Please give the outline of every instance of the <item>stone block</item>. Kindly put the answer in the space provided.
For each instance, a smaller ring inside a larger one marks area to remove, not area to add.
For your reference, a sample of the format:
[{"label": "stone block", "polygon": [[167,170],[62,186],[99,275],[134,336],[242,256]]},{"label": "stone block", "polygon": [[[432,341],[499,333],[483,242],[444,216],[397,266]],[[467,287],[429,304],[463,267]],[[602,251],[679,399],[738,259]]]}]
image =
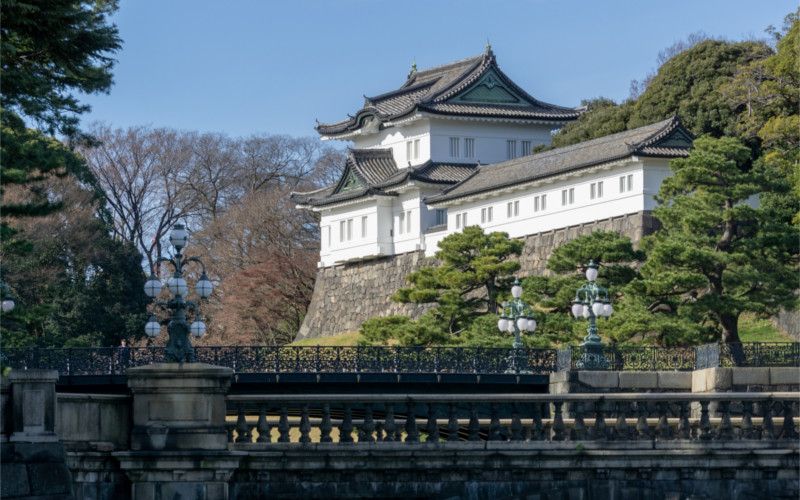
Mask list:
[{"label": "stone block", "polygon": [[699,370],[694,370],[691,374],[691,392],[705,392],[707,389],[706,383],[707,379],[707,371],[712,369],[703,369]]},{"label": "stone block", "polygon": [[800,385],[800,367],[773,367],[769,369],[769,385]]},{"label": "stone block", "polygon": [[0,497],[4,498],[27,495],[30,493],[29,488],[27,471],[25,465],[21,463],[9,463],[5,462],[0,469]]},{"label": "stone block", "polygon": [[67,468],[65,463],[58,464],[42,463],[35,463],[28,466],[28,470],[30,477],[31,493],[37,495],[49,495],[70,493],[72,486],[71,474]]},{"label": "stone block", "polygon": [[55,384],[59,376],[56,370],[12,370],[9,376],[9,380],[11,384],[13,425],[13,433],[10,440],[16,442],[39,442],[58,441],[55,432]]},{"label": "stone block", "polygon": [[677,371],[658,371],[658,387],[661,389],[675,389],[682,390],[687,392],[692,390],[692,386],[693,372],[683,371],[685,372]]},{"label": "stone block", "polygon": [[619,388],[634,389],[656,389],[658,386],[658,376],[656,372],[634,371],[624,371],[619,373]]},{"label": "stone block", "polygon": [[549,376],[550,383],[567,382],[569,381],[569,376],[570,372],[565,370],[566,371],[551,372]]},{"label": "stone block", "polygon": [[732,373],[732,385],[735,386],[762,385],[769,385],[770,369],[767,367],[735,367],[729,369]]},{"label": "stone block", "polygon": [[578,371],[578,380],[580,383],[593,388],[619,388],[619,372],[613,371]]},{"label": "stone block", "polygon": [[732,388],[732,375],[731,368],[709,368],[701,370],[697,370],[693,372],[692,381],[692,392],[716,392],[727,391]]}]

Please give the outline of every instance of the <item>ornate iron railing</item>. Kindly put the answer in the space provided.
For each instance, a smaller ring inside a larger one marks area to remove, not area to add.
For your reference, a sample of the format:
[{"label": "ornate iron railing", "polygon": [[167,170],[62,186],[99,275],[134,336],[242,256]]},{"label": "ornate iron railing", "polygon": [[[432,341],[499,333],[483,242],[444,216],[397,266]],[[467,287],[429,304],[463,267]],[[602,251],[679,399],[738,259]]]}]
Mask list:
[{"label": "ornate iron railing", "polygon": [[[417,373],[440,374],[545,374],[558,370],[578,369],[583,353],[582,347],[570,347],[556,351],[552,349],[527,349],[436,347],[311,346],[199,346],[195,348],[198,362],[230,367],[238,373],[376,373],[402,374]],[[714,367],[739,366],[800,366],[800,343],[744,343],[740,344],[710,344],[693,347],[612,346],[604,346],[602,353],[608,360],[608,370],[644,371],[663,370],[690,370]],[[60,349],[32,348],[12,348],[0,350],[0,365],[23,369],[38,368],[58,370],[62,375],[123,375],[128,368],[164,361],[165,347],[109,347]]]},{"label": "ornate iron railing", "polygon": [[[195,348],[196,361],[233,368],[236,373],[385,373],[396,374],[419,373],[450,374],[506,374],[511,373],[544,374],[554,371],[556,364],[556,351],[552,349],[525,349],[433,347],[315,346],[199,346]],[[123,375],[128,367],[140,366],[162,361],[165,353],[163,347],[85,348],[61,349],[23,348],[4,349],[0,353],[0,364],[23,369],[37,368],[58,370],[62,375]]]},{"label": "ornate iron railing", "polygon": [[236,422],[229,423],[229,441],[252,448],[255,443],[269,447],[272,443],[366,443],[403,441],[407,443],[467,441],[659,441],[679,439],[704,442],[738,440],[798,439],[794,418],[797,414],[798,395],[793,393],[645,394],[509,394],[469,395],[449,394],[397,394],[231,395],[227,397],[228,415],[236,415]]}]

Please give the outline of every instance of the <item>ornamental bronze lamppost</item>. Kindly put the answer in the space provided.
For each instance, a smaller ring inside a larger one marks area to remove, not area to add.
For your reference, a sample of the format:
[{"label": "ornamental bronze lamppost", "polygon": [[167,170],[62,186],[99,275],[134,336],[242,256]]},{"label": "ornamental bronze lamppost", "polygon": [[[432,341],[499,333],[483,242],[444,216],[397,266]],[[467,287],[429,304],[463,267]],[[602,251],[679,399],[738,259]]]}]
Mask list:
[{"label": "ornamental bronze lamppost", "polygon": [[577,320],[583,318],[588,319],[587,335],[581,345],[583,352],[581,357],[576,363],[576,367],[580,369],[607,369],[609,365],[608,360],[603,353],[603,344],[598,333],[596,317],[610,317],[613,311],[608,290],[596,284],[598,273],[598,265],[591,259],[585,273],[587,282],[578,289],[572,304],[572,313]]},{"label": "ornamental bronze lamppost", "polygon": [[[183,277],[183,267],[191,261],[201,265],[202,273],[195,287],[196,294],[203,300],[207,299],[213,291],[213,285],[207,276],[205,266],[198,257],[183,257],[182,250],[188,242],[188,232],[183,224],[176,224],[170,234],[169,240],[176,252],[172,258],[159,258],[156,263],[156,273],[163,262],[171,264],[175,272],[167,281],[166,286],[174,296],[167,302],[156,300],[162,289],[162,283],[154,271],[144,286],[145,294],[153,300],[157,307],[173,311],[167,327],[169,337],[166,349],[165,361],[181,363],[195,361],[194,349],[189,338],[189,333],[196,338],[200,338],[206,333],[206,326],[200,317],[199,304],[184,299],[188,292],[187,282]],[[145,334],[153,339],[161,333],[161,325],[155,315],[151,315],[145,326]],[[187,322],[187,309],[195,314],[195,318],[191,325]]]},{"label": "ornamental bronze lamppost", "polygon": [[506,332],[514,334],[514,340],[512,346],[514,350],[511,359],[511,370],[516,371],[525,364],[523,361],[517,359],[523,345],[521,337],[523,331],[532,333],[536,331],[537,324],[534,318],[532,309],[529,305],[522,301],[521,297],[523,290],[518,279],[515,279],[511,292],[513,297],[511,302],[504,302],[502,305],[502,312],[497,324],[499,330],[504,333]]}]

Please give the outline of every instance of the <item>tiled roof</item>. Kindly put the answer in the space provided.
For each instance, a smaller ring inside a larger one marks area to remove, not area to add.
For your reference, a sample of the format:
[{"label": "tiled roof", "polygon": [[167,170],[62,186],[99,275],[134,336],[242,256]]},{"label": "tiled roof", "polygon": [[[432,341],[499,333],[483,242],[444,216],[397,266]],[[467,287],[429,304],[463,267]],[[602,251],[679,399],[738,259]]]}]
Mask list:
[{"label": "tiled roof", "polygon": [[[309,192],[291,194],[291,200],[300,205],[323,206],[373,195],[394,195],[390,189],[411,180],[432,184],[451,185],[468,177],[476,168],[476,164],[459,164],[427,162],[419,166],[398,169],[391,154],[391,149],[350,149],[342,177],[335,185]],[[358,177],[360,184],[354,187],[345,187],[351,171]]]},{"label": "tiled roof", "polygon": [[[566,121],[575,119],[579,114],[578,110],[545,103],[535,99],[511,81],[498,67],[493,52],[489,49],[481,55],[422,71],[412,71],[405,83],[398,89],[372,97],[366,97],[364,105],[355,115],[336,123],[318,124],[316,130],[323,135],[334,135],[350,132],[360,128],[367,117],[374,117],[380,124],[406,116],[418,110],[436,114],[533,120]],[[502,86],[507,88],[522,100],[510,106],[498,103],[455,103],[449,102],[478,81],[491,70],[498,76]]]},{"label": "tiled roof", "polygon": [[470,177],[438,194],[427,198],[427,203],[438,203],[556,175],[591,166],[632,156],[680,157],[688,155],[693,137],[680,123],[676,116],[666,120],[638,128],[560,148],[496,164],[481,166]]}]

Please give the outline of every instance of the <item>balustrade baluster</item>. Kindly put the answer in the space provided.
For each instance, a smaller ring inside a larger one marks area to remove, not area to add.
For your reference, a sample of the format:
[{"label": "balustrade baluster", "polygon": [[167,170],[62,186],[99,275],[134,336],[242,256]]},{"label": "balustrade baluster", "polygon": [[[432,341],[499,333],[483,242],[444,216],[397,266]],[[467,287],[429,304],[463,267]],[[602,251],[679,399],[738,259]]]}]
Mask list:
[{"label": "balustrade baluster", "polygon": [[680,414],[678,428],[678,437],[681,439],[690,439],[691,435],[691,428],[689,420],[689,402],[680,402]]},{"label": "balustrade baluster", "polygon": [[381,442],[385,440],[385,435],[383,425],[379,420],[375,424],[375,441],[377,442]]},{"label": "balustrade baluster", "polygon": [[480,426],[476,408],[475,404],[470,404],[470,419],[468,425],[468,441],[480,441],[479,431],[480,433]]},{"label": "balustrade baluster", "polygon": [[239,405],[238,412],[236,428],[237,436],[235,440],[236,443],[245,443],[250,442],[250,433],[248,425],[246,421],[245,414],[244,405]]},{"label": "balustrade baluster", "polygon": [[302,407],[301,412],[300,427],[299,425],[300,435],[299,442],[304,444],[311,443],[310,434],[310,430],[311,428],[309,419],[308,404],[304,404]]},{"label": "balustrade baluster", "polygon": [[583,414],[583,402],[575,402],[570,405],[572,409],[574,416],[574,427],[572,435],[572,440],[584,440],[586,437],[586,429]]},{"label": "balustrade baluster", "polygon": [[448,435],[447,440],[452,442],[460,440],[459,439],[458,431],[459,427],[456,406],[454,403],[449,403],[449,415],[447,431],[448,429]]},{"label": "balustrade baluster", "polygon": [[768,399],[761,405],[763,414],[762,429],[762,439],[770,440],[775,439],[774,427],[772,417],[772,400]]},{"label": "balustrade baluster", "polygon": [[796,439],[798,435],[794,425],[792,406],[792,401],[783,401],[783,409],[782,413],[783,417],[783,423],[780,437],[784,439]]},{"label": "balustrade baluster", "polygon": [[262,443],[267,443],[271,442],[270,429],[267,418],[267,409],[266,405],[261,405],[259,409],[259,417],[256,428],[258,432],[257,442]]},{"label": "balustrade baluster", "polygon": [[332,430],[332,424],[330,410],[330,406],[328,403],[324,403],[322,410],[322,418],[320,426],[320,442],[327,443],[332,442],[331,432]]},{"label": "balustrade baluster", "polygon": [[553,431],[552,440],[555,441],[563,441],[565,438],[565,427],[563,419],[563,413],[562,409],[563,403],[562,401],[557,401],[553,403],[554,407],[554,415],[552,427],[552,433]]},{"label": "balustrade baluster", "polygon": [[540,440],[544,439],[544,436],[542,420],[542,409],[543,403],[537,403],[539,402],[533,404],[533,420],[531,434],[531,440]]},{"label": "balustrade baluster", "polygon": [[285,443],[290,442],[290,429],[288,421],[288,410],[286,406],[282,406],[280,409],[280,414],[278,426],[279,436],[278,442]]},{"label": "balustrade baluster", "polygon": [[[631,430],[626,420],[629,404],[625,402],[617,402],[615,405],[615,409],[617,416],[614,428],[614,439],[619,440],[626,440],[631,438]],[[638,429],[638,422],[637,427]]]},{"label": "balustrade baluster", "polygon": [[250,430],[247,426],[247,421],[244,414],[244,405],[240,405],[237,413],[236,420],[236,443],[250,443]]},{"label": "balustrade baluster", "polygon": [[637,439],[650,439],[650,431],[649,426],[647,420],[648,414],[647,403],[643,401],[636,402],[638,416],[637,418],[636,429]]},{"label": "balustrade baluster", "polygon": [[607,435],[604,412],[604,401],[601,397],[595,404],[595,424],[593,428],[592,439],[599,440],[606,439]]},{"label": "balustrade baluster", "polygon": [[710,423],[708,405],[709,407],[709,401],[700,401],[701,410],[701,414],[699,426],[700,427],[700,431],[699,440],[710,440],[712,437],[710,430]]},{"label": "balustrade baluster", "polygon": [[501,433],[501,429],[498,412],[497,403],[490,403],[490,415],[491,415],[489,432],[488,439],[490,441],[497,441],[502,440]]},{"label": "balustrade baluster", "polygon": [[743,403],[743,414],[740,431],[740,439],[752,439],[754,436],[754,430],[752,422],[753,404],[752,402],[747,402],[747,401]]},{"label": "balustrade baluster", "polygon": [[426,427],[426,431],[428,435],[427,442],[432,443],[437,443],[439,440],[439,435],[438,424],[436,418],[436,411],[435,406],[432,402],[427,405],[428,409],[428,418]]},{"label": "balustrade baluster", "polygon": [[363,433],[363,438],[365,442],[371,443],[375,441],[373,434],[375,430],[375,423],[373,417],[373,410],[371,404],[365,404],[365,411],[363,423],[361,429]]},{"label": "balustrade baluster", "polygon": [[730,401],[720,401],[719,406],[721,413],[721,419],[716,434],[716,439],[723,440],[729,440],[733,438],[733,429],[730,416]]},{"label": "balustrade baluster", "polygon": [[386,406],[384,421],[384,428],[386,432],[385,441],[390,442],[395,441],[395,435],[397,428],[394,417],[394,413],[393,404],[389,403]]},{"label": "balustrade baluster", "polygon": [[669,425],[668,418],[668,405],[663,402],[658,402],[657,407],[659,416],[659,420],[656,429],[657,435],[660,439],[665,440],[671,439],[672,435],[671,429]]},{"label": "balustrade baluster", "polygon": [[518,407],[517,403],[513,403],[512,406],[511,438],[512,441],[524,441],[523,428],[520,418]]},{"label": "balustrade baluster", "polygon": [[417,427],[415,411],[415,404],[410,401],[407,404],[407,414],[405,423],[406,437],[405,442],[410,443],[415,443],[419,442],[419,432]]},{"label": "balustrade baluster", "polygon": [[349,404],[345,404],[343,410],[343,418],[339,428],[340,434],[339,442],[348,443],[353,443],[352,431],[353,433],[352,412],[351,408]]}]

